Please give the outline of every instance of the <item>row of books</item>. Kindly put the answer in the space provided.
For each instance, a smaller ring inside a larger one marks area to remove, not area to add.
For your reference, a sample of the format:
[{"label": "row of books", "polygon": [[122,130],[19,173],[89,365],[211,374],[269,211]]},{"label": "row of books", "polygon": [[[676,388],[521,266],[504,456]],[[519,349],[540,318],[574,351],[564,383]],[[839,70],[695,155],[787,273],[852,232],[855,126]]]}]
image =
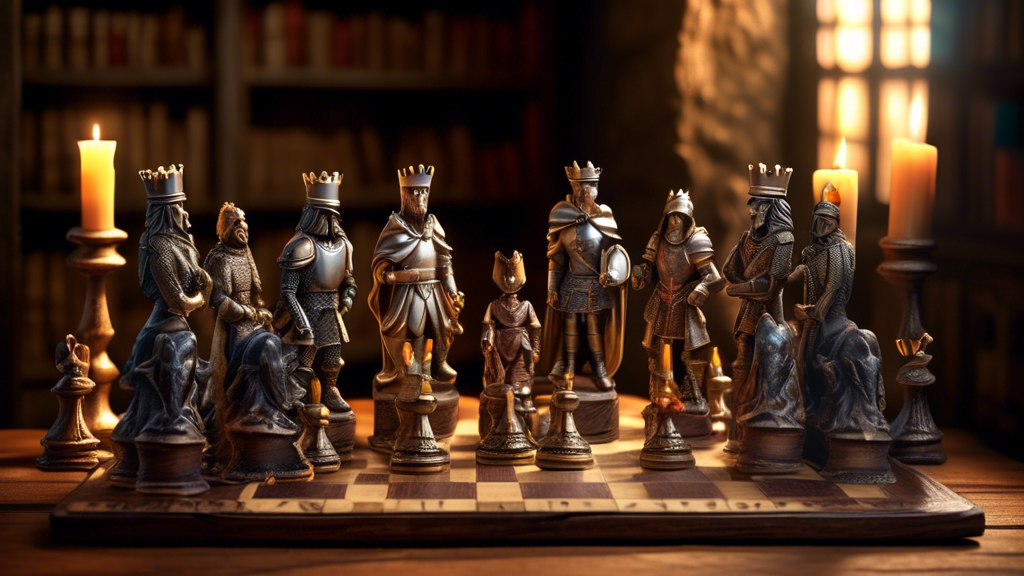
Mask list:
[{"label": "row of books", "polygon": [[337,14],[324,10],[307,10],[300,1],[270,3],[247,14],[244,62],[249,66],[272,69],[309,67],[316,69],[339,68],[361,68],[373,70],[419,70],[440,74],[533,78],[539,73],[542,40],[540,7],[533,3],[524,3],[517,20],[487,16],[450,17],[438,10],[427,10],[419,21],[373,11],[363,14]]},{"label": "row of books", "polygon": [[970,224],[980,229],[996,229],[1003,232],[1024,233],[1024,110],[1019,102],[996,101],[985,97],[978,97],[971,104],[971,130],[969,134],[968,182],[972,184],[960,193],[966,202],[964,214],[971,219]]},{"label": "row of books", "polygon": [[28,12],[23,15],[22,51],[24,68],[28,70],[43,69],[102,69],[110,67],[152,68],[157,67],[186,67],[192,69],[208,69],[207,29],[200,25],[187,23],[185,9],[175,6],[163,13],[93,9],[82,6],[64,7],[52,3],[42,12]]},{"label": "row of books", "polygon": [[1024,58],[1024,0],[987,0],[983,2],[973,2],[966,5],[970,24],[971,36],[967,46],[971,47],[975,59],[994,61],[1019,60]]},{"label": "row of books", "polygon": [[21,141],[20,153],[23,194],[39,196],[43,205],[50,200],[78,198],[80,183],[80,154],[77,141],[90,139],[93,125],[99,124],[103,140],[117,140],[114,162],[117,210],[134,209],[145,205],[145,196],[138,175],[139,170],[180,162],[187,166],[189,199],[206,199],[210,196],[211,134],[209,109],[199,106],[187,107],[175,117],[169,104],[163,101],[144,102],[132,100],[119,107],[82,107],[70,105],[22,110]]}]

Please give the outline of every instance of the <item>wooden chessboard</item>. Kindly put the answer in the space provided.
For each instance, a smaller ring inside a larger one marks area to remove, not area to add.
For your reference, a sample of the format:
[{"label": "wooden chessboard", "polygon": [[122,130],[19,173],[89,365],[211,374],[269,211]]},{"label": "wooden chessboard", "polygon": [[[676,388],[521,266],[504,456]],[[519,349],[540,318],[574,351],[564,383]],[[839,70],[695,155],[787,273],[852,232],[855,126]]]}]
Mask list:
[{"label": "wooden chessboard", "polygon": [[[979,535],[984,531],[984,511],[922,473],[892,461],[897,483],[889,485],[848,485],[832,483],[806,465],[799,473],[783,476],[750,476],[736,471],[721,438],[693,443],[697,467],[686,471],[645,472],[637,464],[642,441],[642,420],[623,411],[620,441],[593,447],[597,466],[578,472],[543,471],[534,466],[496,467],[475,464],[476,426],[475,405],[466,407],[451,446],[452,465],[449,473],[427,476],[390,475],[387,456],[370,451],[362,434],[357,444],[354,461],[334,474],[317,475],[311,482],[214,486],[207,494],[188,498],[154,497],[108,486],[103,466],[55,508],[50,520],[56,536],[68,542],[123,542],[304,541],[338,544],[437,541],[609,541],[720,539],[812,539],[847,540],[956,538]],[[362,412],[360,429],[368,428]]]}]

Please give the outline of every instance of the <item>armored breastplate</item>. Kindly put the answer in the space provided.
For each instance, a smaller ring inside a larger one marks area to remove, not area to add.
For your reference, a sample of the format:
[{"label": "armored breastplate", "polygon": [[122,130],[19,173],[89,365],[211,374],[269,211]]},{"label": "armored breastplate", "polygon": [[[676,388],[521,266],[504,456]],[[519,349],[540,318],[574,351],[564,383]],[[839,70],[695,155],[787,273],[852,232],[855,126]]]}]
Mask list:
[{"label": "armored breastplate", "polygon": [[561,233],[561,241],[569,258],[569,272],[577,276],[597,276],[600,272],[601,250],[604,237],[590,222],[583,223],[565,228]]},{"label": "armored breastplate", "polygon": [[764,251],[763,242],[757,242],[753,240],[750,234],[748,234],[743,245],[741,255],[742,261],[745,267],[744,274],[745,279],[750,280],[757,278],[769,270],[771,263],[771,257],[768,255],[760,256]]},{"label": "armored breastplate", "polygon": [[[819,250],[810,258],[806,261],[807,273],[805,288],[805,301],[810,304],[816,304],[825,292],[830,280],[838,289],[826,316],[833,316],[833,311],[845,313],[845,308],[850,298],[852,282],[845,276],[852,271],[847,270],[842,258],[841,248],[832,247]],[[837,261],[830,266],[830,253],[835,255]]]},{"label": "armored breastplate", "polygon": [[686,243],[672,244],[664,238],[660,238],[656,260],[660,284],[665,288],[678,289],[694,280],[698,276],[696,267],[691,264],[686,255]]},{"label": "armored breastplate", "polygon": [[230,258],[231,274],[232,282],[231,293],[227,295],[239,303],[247,305],[251,303],[251,293],[253,285],[252,271],[248,257],[244,256],[235,256]]},{"label": "armored breastplate", "polygon": [[315,239],[316,259],[309,265],[310,273],[307,277],[307,284],[304,288],[306,292],[336,292],[345,278],[345,263],[347,255],[344,242],[340,241],[333,243]]},{"label": "armored breastplate", "polygon": [[435,246],[433,240],[416,240],[413,250],[402,261],[395,264],[395,270],[426,269],[430,269],[438,266],[438,260]]}]

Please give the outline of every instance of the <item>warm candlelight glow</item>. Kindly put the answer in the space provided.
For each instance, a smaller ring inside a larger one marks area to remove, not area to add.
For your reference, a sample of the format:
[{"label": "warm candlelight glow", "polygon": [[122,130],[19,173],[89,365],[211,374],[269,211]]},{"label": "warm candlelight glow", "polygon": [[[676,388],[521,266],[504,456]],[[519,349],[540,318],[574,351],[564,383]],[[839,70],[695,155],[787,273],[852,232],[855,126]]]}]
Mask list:
[{"label": "warm candlelight glow", "polygon": [[671,346],[667,344],[663,346],[661,363],[662,367],[662,371],[667,374],[671,371],[672,367],[672,363]]},{"label": "warm candlelight glow", "polygon": [[98,124],[94,124],[92,132],[93,140],[82,140],[78,142],[81,155],[81,202],[82,212],[81,227],[88,230],[108,230],[114,228],[114,172],[113,160],[117,142],[99,140],[100,133]]},{"label": "warm candlelight glow", "polygon": [[863,77],[847,76],[840,79],[837,88],[835,105],[838,133],[840,135],[855,140],[866,140],[869,134],[869,99],[867,82]]},{"label": "warm candlelight glow", "polygon": [[837,169],[842,169],[846,167],[846,160],[847,152],[846,139],[844,136],[841,141],[835,156],[833,167]]},{"label": "warm candlelight glow", "polygon": [[836,26],[835,39],[837,48],[836,61],[839,68],[844,72],[855,73],[863,72],[870,67],[873,55],[872,38],[872,29],[867,26]]},{"label": "warm candlelight glow", "polygon": [[872,15],[872,0],[842,0],[836,2],[836,17],[840,24],[854,24],[867,25],[871,23]]},{"label": "warm candlelight glow", "polygon": [[713,349],[712,360],[711,365],[713,369],[718,369],[722,366],[720,357],[719,352],[716,345]]},{"label": "warm candlelight glow", "polygon": [[721,421],[717,421],[712,424],[713,431],[716,433],[720,433],[726,431],[726,424]]},{"label": "warm candlelight glow", "polygon": [[92,131],[93,140],[99,141],[100,137],[100,129],[98,124],[94,124]]},{"label": "warm candlelight glow", "polygon": [[911,139],[920,142],[925,140],[925,127],[923,105],[923,100],[920,94],[916,94],[912,102],[909,110],[908,127],[908,131]]}]

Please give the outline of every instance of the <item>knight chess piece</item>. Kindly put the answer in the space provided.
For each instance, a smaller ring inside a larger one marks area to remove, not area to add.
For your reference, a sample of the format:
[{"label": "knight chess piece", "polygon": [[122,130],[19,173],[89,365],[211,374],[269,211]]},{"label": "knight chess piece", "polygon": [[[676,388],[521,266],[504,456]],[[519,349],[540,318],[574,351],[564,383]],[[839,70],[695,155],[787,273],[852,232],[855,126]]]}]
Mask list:
[{"label": "knight chess piece", "polygon": [[[531,430],[537,411],[532,400],[532,389],[535,362],[539,359],[541,325],[530,301],[519,299],[518,293],[524,285],[526,280],[524,263],[521,254],[515,251],[510,259],[496,251],[492,278],[503,293],[501,297],[491,302],[484,316],[481,343],[481,349],[485,356],[485,390],[481,395],[479,426],[480,436],[484,439],[488,434],[492,423],[488,403],[493,397],[487,394],[486,387],[495,384],[509,384],[514,392],[514,411],[521,420],[525,430]],[[501,395],[498,400],[505,402]]]},{"label": "knight chess piece", "polygon": [[754,349],[751,366],[745,381],[741,383],[736,392],[736,425],[740,428],[737,470],[752,474],[781,474],[798,472],[803,465],[801,458],[805,436],[804,424],[805,418],[804,401],[797,374],[792,331],[788,324],[777,324],[772,316],[766,313],[762,317],[755,331]]},{"label": "knight chess piece", "polygon": [[[455,385],[457,374],[447,362],[449,348],[455,336],[463,332],[458,318],[465,302],[465,295],[457,289],[452,266],[452,249],[437,218],[427,212],[430,187],[435,168],[420,166],[398,170],[398,177],[401,190],[401,210],[391,215],[378,240],[371,264],[374,285],[369,296],[370,308],[379,325],[383,360],[382,370],[374,377],[373,396],[375,409],[374,432],[370,439],[371,448],[387,453],[393,449],[400,424],[396,400],[405,387],[411,386],[408,398],[420,397],[418,381],[428,381],[431,400],[414,406],[419,410],[428,403],[436,407],[428,412],[431,430],[438,440],[454,436],[458,418],[458,392]],[[407,348],[415,353],[407,362],[404,355]]]},{"label": "knight chess piece", "polygon": [[305,393],[288,374],[288,364],[281,339],[269,330],[272,314],[263,306],[261,281],[248,245],[249,229],[244,212],[231,203],[225,203],[219,213],[217,225],[218,243],[205,258],[204,267],[213,281],[210,303],[216,317],[210,361],[210,374],[201,406],[209,445],[207,475],[231,482],[260,481],[272,476],[277,480],[307,480],[314,471],[296,444],[302,428],[287,414],[298,408]]},{"label": "knight chess piece", "polygon": [[[665,415],[676,420],[673,424],[683,436],[707,436],[713,433],[708,404],[702,393],[712,349],[701,308],[709,296],[721,290],[725,283],[713,261],[714,251],[706,229],[695,225],[693,204],[687,191],[670,191],[659,222],[646,247],[642,260],[632,271],[632,285],[637,291],[653,283],[656,287],[646,306],[644,316],[647,326],[642,344],[648,355],[650,378],[650,396],[652,403],[662,402],[652,414]],[[684,369],[678,383],[674,377],[674,358],[682,358]]]},{"label": "knight chess piece", "polygon": [[203,452],[206,442],[196,400],[199,385],[197,378],[202,362],[198,357],[196,339],[187,322],[188,315],[207,306],[213,281],[199,265],[199,254],[194,245],[187,213],[184,209],[183,165],[171,165],[170,169],[146,170],[140,172],[148,197],[145,227],[140,243],[138,270],[143,293],[154,302],[153,312],[137,337],[130,357],[122,371],[122,387],[135,389],[135,396],[110,437],[121,453],[117,462],[108,472],[109,481],[116,485],[133,487],[140,492],[154,494],[193,495],[207,491],[209,487],[201,473]]},{"label": "knight chess piece", "polygon": [[[737,348],[737,356],[732,365],[732,378],[737,384],[746,381],[753,357],[755,332],[762,315],[767,312],[780,324],[785,324],[782,295],[783,289],[792,269],[791,261],[794,240],[792,212],[786,197],[793,169],[775,165],[774,169],[762,163],[757,166],[748,165],[751,228],[743,233],[724,264],[722,271],[729,284],[725,291],[731,296],[740,298],[741,303],[734,330],[734,338]],[[739,449],[741,428],[735,425],[729,430],[730,436],[725,450],[730,451]]]},{"label": "knight chess piece", "polygon": [[534,463],[536,448],[527,435],[516,411],[516,402],[513,386],[506,384],[492,384],[483,392],[488,398],[487,403],[490,419],[493,424],[488,434],[482,438],[476,453],[477,463],[489,465],[524,465]]},{"label": "knight chess piece", "polygon": [[[589,162],[582,168],[575,162],[565,170],[573,192],[554,206],[549,215],[547,237],[549,266],[547,307],[539,366],[555,389],[564,388],[567,379],[574,379],[580,405],[576,418],[581,435],[596,443],[610,442],[618,438],[618,399],[613,378],[621,362],[624,338],[625,315],[630,265],[628,254],[617,242],[622,241],[611,208],[596,203],[601,169]],[[585,359],[590,368],[586,371],[578,370]],[[581,355],[581,340],[586,341]]]},{"label": "knight chess piece", "polygon": [[542,469],[553,470],[585,470],[593,466],[594,462],[591,447],[577,429],[573,413],[580,405],[579,396],[572,390],[573,376],[571,372],[566,375],[566,388],[557,388],[551,398],[551,423],[545,436],[540,440],[535,459],[536,465]]},{"label": "knight chess piece", "polygon": [[83,397],[95,388],[95,384],[88,377],[90,354],[89,347],[78,343],[73,335],[68,335],[56,348],[56,366],[64,375],[50,391],[57,396],[59,403],[58,415],[53,425],[40,441],[45,451],[35,460],[39,469],[49,471],[74,470],[91,470],[99,464],[98,449],[100,442],[89,430],[83,414]]},{"label": "knight chess piece", "polygon": [[797,370],[801,372],[807,427],[804,457],[821,467],[821,475],[838,482],[867,484],[896,482],[887,458],[891,442],[888,424],[883,416],[884,396],[879,343],[873,333],[858,326],[846,317],[846,306],[852,293],[856,255],[840,229],[840,192],[829,183],[823,195],[824,199],[815,206],[812,219],[811,242],[801,253],[802,262],[794,272],[794,279],[804,277],[804,303],[796,306],[799,334]]},{"label": "knight chess piece", "polygon": [[338,377],[344,362],[341,355],[342,347],[349,339],[343,318],[352,307],[357,288],[352,271],[353,248],[341,225],[339,191],[343,175],[324,171],[318,177],[314,173],[302,174],[306,190],[306,202],[294,235],[285,246],[278,261],[282,271],[280,289],[281,299],[275,311],[273,323],[288,351],[296,355],[296,365],[292,370],[293,377],[308,388],[314,377],[322,384],[321,402],[328,410],[327,434],[342,460],[350,459],[354,443],[355,415],[338,390]]}]

